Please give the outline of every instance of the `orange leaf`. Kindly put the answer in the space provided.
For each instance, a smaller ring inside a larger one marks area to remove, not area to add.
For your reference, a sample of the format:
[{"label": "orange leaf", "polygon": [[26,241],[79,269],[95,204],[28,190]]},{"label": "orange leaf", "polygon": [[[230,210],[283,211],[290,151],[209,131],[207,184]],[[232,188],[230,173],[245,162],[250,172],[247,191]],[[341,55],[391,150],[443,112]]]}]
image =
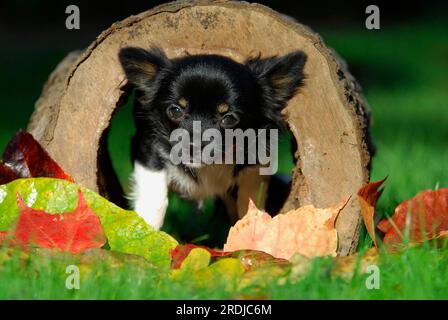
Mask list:
[{"label": "orange leaf", "polygon": [[285,214],[279,214],[273,218],[265,212],[259,210],[251,199],[247,214],[230,229],[227,241],[224,247],[224,251],[252,250],[262,251],[277,258],[286,259],[290,259],[295,253],[299,253],[307,257],[324,256],[329,255],[335,256],[337,248],[337,232],[334,226],[335,220],[340,212],[347,203],[349,198],[347,198],[340,203],[332,207],[325,209],[318,209],[310,205],[305,206],[295,210],[292,210]]},{"label": "orange leaf", "polygon": [[385,178],[381,180],[376,182],[372,182],[362,187],[358,192],[358,198],[364,223],[366,227],[368,233],[373,241],[375,246],[377,246],[375,230],[375,212],[376,204],[384,189],[379,189],[387,178],[386,176]]},{"label": "orange leaf", "polygon": [[427,190],[419,193],[413,198],[402,203],[396,208],[392,217],[393,225],[388,219],[384,219],[378,224],[378,228],[386,234],[382,243],[395,246],[404,242],[402,237],[408,228],[410,242],[420,242],[438,237],[443,236],[448,229],[448,188],[436,190]]}]

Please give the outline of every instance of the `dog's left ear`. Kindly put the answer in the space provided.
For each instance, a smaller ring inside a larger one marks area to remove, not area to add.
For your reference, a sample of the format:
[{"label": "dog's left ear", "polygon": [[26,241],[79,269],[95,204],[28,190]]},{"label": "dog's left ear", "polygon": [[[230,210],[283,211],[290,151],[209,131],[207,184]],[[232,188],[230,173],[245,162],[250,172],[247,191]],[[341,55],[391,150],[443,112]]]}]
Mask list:
[{"label": "dog's left ear", "polygon": [[264,98],[268,100],[270,107],[275,109],[278,111],[284,108],[289,100],[293,97],[297,90],[302,84],[305,77],[303,72],[307,57],[305,53],[301,51],[295,51],[283,56],[277,56],[265,58],[260,58],[260,57],[246,60],[246,64],[255,75],[257,77],[264,94]]}]

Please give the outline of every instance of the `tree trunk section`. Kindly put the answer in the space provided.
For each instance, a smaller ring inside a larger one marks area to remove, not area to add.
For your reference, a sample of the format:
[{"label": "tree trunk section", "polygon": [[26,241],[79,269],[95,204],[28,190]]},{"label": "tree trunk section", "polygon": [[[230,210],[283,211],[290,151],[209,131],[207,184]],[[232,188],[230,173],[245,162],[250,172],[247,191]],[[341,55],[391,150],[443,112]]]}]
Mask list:
[{"label": "tree trunk section", "polygon": [[305,72],[307,78],[304,86],[290,102],[285,111],[290,129],[297,143],[297,164],[293,172],[292,189],[282,211],[309,204],[319,207],[327,207],[350,195],[354,195],[338,217],[336,225],[339,236],[339,253],[345,256],[356,249],[360,224],[360,211],[355,193],[369,178],[371,148],[369,134],[369,109],[359,86],[347,70],[345,63],[330,49],[325,46],[321,38],[308,28],[288,17],[259,4],[225,1],[182,1],[162,5],[114,24],[100,35],[84,52],[70,54],[51,75],[38,101],[28,129],[42,144],[56,161],[80,184],[102,194],[121,205],[120,187],[113,171],[105,144],[112,115],[129,93],[126,79],[118,60],[119,49],[126,46],[139,46],[145,48],[155,45],[163,48],[170,58],[189,53],[214,53],[228,56],[240,62],[250,56],[283,55],[297,49],[303,50],[308,56]]}]

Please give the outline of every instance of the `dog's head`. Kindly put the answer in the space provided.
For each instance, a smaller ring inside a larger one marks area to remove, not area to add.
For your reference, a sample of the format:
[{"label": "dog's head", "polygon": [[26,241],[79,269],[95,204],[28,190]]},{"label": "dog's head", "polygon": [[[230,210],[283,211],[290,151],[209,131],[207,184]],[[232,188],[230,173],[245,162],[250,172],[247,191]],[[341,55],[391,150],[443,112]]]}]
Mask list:
[{"label": "dog's head", "polygon": [[212,128],[224,133],[224,129],[240,129],[279,128],[284,124],[281,112],[303,82],[304,77],[303,70],[307,56],[299,50],[280,57],[257,58],[249,59],[242,64],[225,57],[217,55],[189,55],[169,60],[162,50],[155,48],[148,50],[140,48],[127,47],[122,49],[118,56],[129,81],[136,89],[136,105],[134,111],[137,134],[143,135],[150,126],[163,139],[167,140],[174,129],[182,128],[193,134],[194,121],[200,121],[202,131]]}]

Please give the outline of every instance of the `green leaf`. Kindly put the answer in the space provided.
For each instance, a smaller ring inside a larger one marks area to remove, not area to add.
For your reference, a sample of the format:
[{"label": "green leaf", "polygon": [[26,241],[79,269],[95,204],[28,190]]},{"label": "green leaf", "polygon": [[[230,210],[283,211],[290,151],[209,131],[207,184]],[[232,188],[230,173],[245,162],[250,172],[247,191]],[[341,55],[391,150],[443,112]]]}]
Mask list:
[{"label": "green leaf", "polygon": [[211,258],[211,254],[207,250],[200,248],[194,248],[189,254],[182,264],[180,268],[171,272],[170,278],[175,281],[187,284],[185,285],[201,288],[212,287],[217,288],[221,287],[227,291],[235,290],[245,270],[239,259],[233,258],[224,258],[210,264]]},{"label": "green leaf", "polygon": [[200,270],[207,267],[211,260],[211,253],[205,249],[201,248],[196,248],[191,251],[182,263],[179,270],[173,270],[172,274],[174,278],[179,275],[187,274],[191,272]]},{"label": "green leaf", "polygon": [[77,190],[80,188],[89,206],[99,217],[110,247],[114,251],[139,255],[144,257],[155,265],[168,268],[171,261],[170,252],[177,245],[177,241],[166,233],[155,230],[150,226],[135,212],[122,209],[89,189],[81,187],[65,180],[46,178],[17,179],[9,184],[0,186],[0,231],[7,231],[18,216],[19,212],[16,201],[16,194],[19,193],[28,206],[51,213],[61,213],[74,210],[77,204]]}]

